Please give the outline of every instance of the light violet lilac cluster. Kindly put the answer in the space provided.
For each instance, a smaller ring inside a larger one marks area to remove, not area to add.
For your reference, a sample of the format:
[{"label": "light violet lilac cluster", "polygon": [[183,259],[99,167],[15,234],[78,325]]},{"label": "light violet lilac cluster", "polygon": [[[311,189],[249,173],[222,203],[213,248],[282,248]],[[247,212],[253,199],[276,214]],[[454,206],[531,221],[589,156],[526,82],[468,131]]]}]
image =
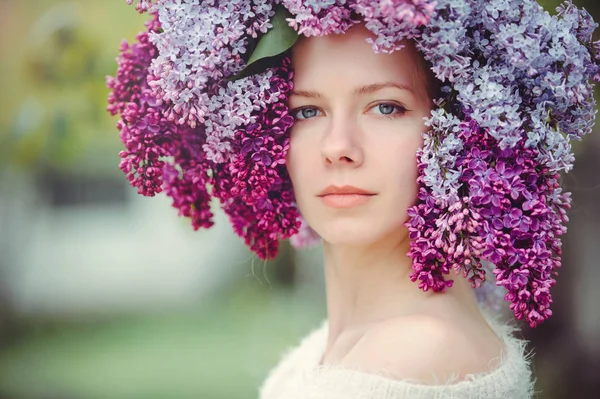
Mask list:
[{"label": "light violet lilac cluster", "polygon": [[551,315],[551,288],[555,283],[571,196],[560,189],[560,173],[571,170],[574,159],[569,142],[591,132],[596,114],[592,85],[600,79],[599,46],[591,40],[596,25],[588,13],[567,1],[553,17],[532,0],[274,0],[137,0],[136,10],[152,14],[146,31],[138,35],[136,44],[122,46],[115,78],[108,77],[110,113],[120,115],[118,126],[126,149],[121,154],[121,168],[141,194],[153,195],[164,190],[181,215],[190,217],[194,228],[212,226],[210,199],[217,198],[230,218],[235,230],[261,259],[276,256],[279,239],[289,238],[298,246],[314,243],[318,238],[298,213],[285,161],[293,118],[288,114],[287,97],[292,88],[293,72],[286,54],[265,71],[240,79],[231,79],[242,70],[258,39],[269,30],[276,7],[285,7],[290,16],[286,21],[299,35],[316,36],[342,33],[361,21],[374,35],[369,41],[375,51],[387,53],[402,49],[402,40],[413,39],[438,80],[441,91],[424,133],[424,145],[417,155],[420,189],[417,201],[408,211],[413,267],[411,278],[424,290],[443,291],[453,283],[447,276],[452,272],[466,276],[474,287],[481,287],[491,271],[516,317],[536,326]]},{"label": "light violet lilac cluster", "polygon": [[[368,39],[375,51],[389,53],[403,48],[401,41],[405,39],[411,39],[418,35],[420,27],[424,26],[430,18],[435,8],[435,2],[423,0],[320,0],[309,0],[305,1],[291,0],[281,0],[281,4],[294,16],[288,22],[299,34],[309,37],[343,33],[353,25],[364,20],[365,25],[375,36],[376,40]],[[352,18],[352,13],[361,19]]]}]

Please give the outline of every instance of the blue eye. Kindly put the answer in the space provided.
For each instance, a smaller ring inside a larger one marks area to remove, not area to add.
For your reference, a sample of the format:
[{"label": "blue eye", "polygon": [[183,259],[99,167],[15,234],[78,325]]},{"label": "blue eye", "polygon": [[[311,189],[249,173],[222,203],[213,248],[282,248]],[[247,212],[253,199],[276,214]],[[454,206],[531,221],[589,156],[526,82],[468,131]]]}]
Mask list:
[{"label": "blue eye", "polygon": [[391,103],[382,103],[375,105],[372,109],[376,113],[385,116],[399,116],[404,114],[407,110],[402,106],[397,104]]},{"label": "blue eye", "polygon": [[393,113],[396,107],[390,104],[380,104],[378,105],[378,109],[382,114],[386,115],[389,115]]},{"label": "blue eye", "polygon": [[313,117],[318,116],[319,111],[315,108],[310,107],[306,107],[294,111],[294,115],[293,115],[296,120],[301,120],[313,118]]}]

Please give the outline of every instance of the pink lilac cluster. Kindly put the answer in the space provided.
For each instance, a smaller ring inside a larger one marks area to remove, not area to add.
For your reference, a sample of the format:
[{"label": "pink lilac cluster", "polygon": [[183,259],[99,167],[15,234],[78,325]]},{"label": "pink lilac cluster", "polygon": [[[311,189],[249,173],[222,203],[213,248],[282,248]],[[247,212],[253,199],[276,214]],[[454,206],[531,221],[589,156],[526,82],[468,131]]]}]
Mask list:
[{"label": "pink lilac cluster", "polygon": [[[161,114],[161,109],[156,100],[151,94],[146,83],[147,70],[152,60],[157,54],[156,48],[148,39],[149,32],[159,29],[158,21],[154,18],[146,23],[148,30],[137,35],[137,42],[132,45],[123,40],[120,49],[121,53],[117,59],[118,68],[115,77],[107,76],[107,87],[111,90],[108,99],[108,110],[113,116],[118,114],[122,117],[117,124],[121,140],[124,144],[126,149],[120,153],[122,159],[119,167],[125,172],[130,183],[137,188],[139,193],[148,196],[152,196],[162,191],[162,169],[165,164],[162,159],[169,154],[173,135],[168,131],[169,125]],[[156,143],[157,139],[161,141]]]},{"label": "pink lilac cluster", "polygon": [[[160,30],[160,25],[155,14],[146,24],[148,30],[137,35],[137,42],[131,45],[124,41],[121,46],[121,55],[117,58],[118,68],[115,77],[107,77],[107,85],[110,90],[108,110],[113,115],[121,115],[117,125],[125,149],[120,154],[121,160],[120,167],[132,185],[137,188],[139,193],[148,196],[154,196],[165,188],[167,193],[173,200],[173,206],[178,209],[180,215],[191,218],[194,229],[212,227],[212,216],[206,184],[208,180],[205,158],[202,148],[204,137],[202,128],[175,125],[166,118],[164,105],[154,97],[147,81],[149,65],[157,55],[156,47],[149,41],[149,35]],[[167,162],[166,159],[172,159],[172,163]]]},{"label": "pink lilac cluster", "polygon": [[595,114],[593,83],[600,80],[599,45],[591,40],[596,25],[588,13],[567,1],[553,17],[532,0],[271,0],[204,0],[137,0],[136,9],[153,14],[147,32],[138,35],[137,44],[122,46],[117,77],[108,79],[110,111],[121,116],[118,124],[125,147],[121,166],[134,186],[145,196],[165,190],[180,214],[191,217],[194,228],[212,225],[209,198],[217,198],[230,218],[235,231],[261,259],[276,256],[279,238],[289,238],[299,247],[319,240],[298,212],[285,162],[293,120],[287,107],[287,97],[292,88],[293,71],[285,54],[278,65],[243,79],[230,79],[242,70],[256,40],[269,29],[275,7],[285,7],[290,14],[288,24],[302,36],[315,36],[342,33],[361,20],[374,35],[369,41],[377,53],[401,50],[403,39],[413,39],[439,81],[441,96],[427,121],[423,147],[417,155],[420,188],[416,204],[407,211],[413,267],[411,278],[424,290],[443,291],[452,284],[449,273],[463,274],[489,303],[492,290],[481,285],[491,273],[516,317],[536,326],[551,315],[551,287],[555,284],[570,197],[559,188],[560,173],[571,170],[574,158],[569,143],[592,131]]},{"label": "pink lilac cluster", "polygon": [[[141,13],[145,12],[149,10],[152,4],[153,0],[137,0],[135,7],[136,10]],[[130,5],[133,4],[134,0],[126,0],[126,3]]]}]

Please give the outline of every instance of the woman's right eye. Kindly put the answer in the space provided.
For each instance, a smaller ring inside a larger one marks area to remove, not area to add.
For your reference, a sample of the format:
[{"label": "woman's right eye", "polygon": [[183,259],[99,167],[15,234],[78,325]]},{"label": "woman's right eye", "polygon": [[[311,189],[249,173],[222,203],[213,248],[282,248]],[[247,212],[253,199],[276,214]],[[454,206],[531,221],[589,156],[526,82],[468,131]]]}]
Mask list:
[{"label": "woman's right eye", "polygon": [[303,120],[312,118],[319,115],[319,110],[315,108],[311,107],[306,107],[295,110],[293,113],[294,118],[297,120]]}]

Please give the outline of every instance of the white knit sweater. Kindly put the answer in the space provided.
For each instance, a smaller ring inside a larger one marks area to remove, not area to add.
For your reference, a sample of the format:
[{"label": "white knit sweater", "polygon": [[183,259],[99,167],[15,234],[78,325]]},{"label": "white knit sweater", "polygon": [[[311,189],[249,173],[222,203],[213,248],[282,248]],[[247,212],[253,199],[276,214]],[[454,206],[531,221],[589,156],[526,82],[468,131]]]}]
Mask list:
[{"label": "white knit sweater", "polygon": [[318,365],[325,348],[328,334],[328,324],[326,320],[320,326],[305,337],[298,346],[289,349],[283,356],[281,361],[270,373],[260,389],[260,399],[448,399],[530,399],[533,394],[533,382],[528,358],[525,353],[525,343],[513,336],[514,328],[487,317],[489,323],[505,344],[500,365],[489,372],[470,375],[462,381],[450,381],[443,385],[427,385],[389,378],[382,374],[369,373],[350,369],[337,365]]}]

